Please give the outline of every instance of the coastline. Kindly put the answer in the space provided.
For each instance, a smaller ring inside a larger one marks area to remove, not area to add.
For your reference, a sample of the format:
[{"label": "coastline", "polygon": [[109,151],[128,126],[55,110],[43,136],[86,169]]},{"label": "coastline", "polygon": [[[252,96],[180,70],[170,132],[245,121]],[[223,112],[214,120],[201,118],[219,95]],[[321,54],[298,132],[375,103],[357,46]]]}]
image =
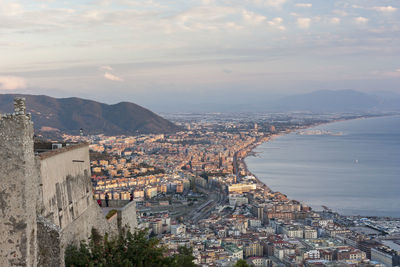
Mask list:
[{"label": "coastline", "polygon": [[322,125],[324,125],[342,121],[346,121],[359,119],[366,118],[364,117],[359,117],[361,118],[344,119],[332,120],[334,121],[313,124],[308,126],[301,127],[294,129],[290,129],[280,132],[275,133],[262,137],[261,140],[257,140],[253,143],[246,149],[244,157],[240,158],[237,163],[241,163],[244,167],[245,172],[249,175],[254,176],[258,184],[260,184],[269,188],[266,184],[259,179],[254,173],[250,171],[245,161],[248,156],[253,156],[257,154],[254,150],[261,145],[270,141],[276,138],[295,132],[308,129]]},{"label": "coastline", "polygon": [[305,130],[320,126],[321,125],[328,125],[333,123],[347,121],[365,119],[372,118],[381,117],[400,116],[398,115],[381,115],[379,116],[364,116],[356,118],[344,119],[338,119],[327,122],[317,123],[307,126],[301,127],[294,129],[289,129],[284,131],[271,134],[267,136],[262,137],[261,140],[257,140],[252,144],[250,145],[250,149],[246,149],[246,152],[243,158],[240,158],[239,163],[242,163],[245,169],[246,173],[255,177],[258,183],[262,184],[268,187],[267,185],[266,185],[260,180],[258,178],[254,173],[250,171],[245,161],[248,156],[256,155],[258,153],[253,150],[255,149],[259,146],[272,140],[273,139],[278,138],[285,135],[302,130]]},{"label": "coastline", "polygon": [[[244,157],[239,159],[238,162],[240,162],[244,168],[246,175],[250,175],[254,177],[257,183],[261,187],[268,188],[268,190],[275,192],[266,184],[257,177],[258,176],[249,169],[246,163],[246,158],[250,156],[255,156],[259,153],[254,151],[257,147],[274,139],[291,133],[309,129],[322,125],[326,125],[338,122],[356,120],[372,118],[397,116],[399,115],[390,115],[388,116],[365,116],[357,118],[343,119],[334,120],[329,122],[325,122],[297,128],[276,133],[265,136],[259,140],[255,141],[250,147],[246,149],[246,153]],[[338,212],[331,209],[325,206],[320,206],[324,209],[322,210],[334,213],[340,216],[359,218],[363,217],[370,218],[391,218],[398,219],[398,217],[371,215],[364,216],[355,214],[349,215],[343,215]],[[295,199],[290,199],[300,203],[304,203],[308,206],[304,201],[299,201]],[[284,192],[276,191],[282,194],[286,195]]]}]

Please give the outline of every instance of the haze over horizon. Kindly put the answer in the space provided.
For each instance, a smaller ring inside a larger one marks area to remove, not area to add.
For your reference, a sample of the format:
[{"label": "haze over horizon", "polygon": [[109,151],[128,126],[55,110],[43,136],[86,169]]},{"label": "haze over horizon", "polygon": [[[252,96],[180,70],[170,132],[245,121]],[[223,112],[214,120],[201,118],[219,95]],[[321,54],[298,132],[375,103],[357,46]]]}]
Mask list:
[{"label": "haze over horizon", "polygon": [[0,63],[0,93],[15,93],[44,94],[56,97],[74,96],[92,99],[107,103],[130,101],[154,109],[162,110],[175,105],[203,103],[219,104],[230,103],[246,104],[264,99],[319,90],[336,90],[351,89],[371,93],[388,91],[400,94],[400,2],[393,0],[352,1],[251,0],[156,1],[95,0],[85,1],[20,0],[16,1],[0,0],[0,47],[2,51]]}]

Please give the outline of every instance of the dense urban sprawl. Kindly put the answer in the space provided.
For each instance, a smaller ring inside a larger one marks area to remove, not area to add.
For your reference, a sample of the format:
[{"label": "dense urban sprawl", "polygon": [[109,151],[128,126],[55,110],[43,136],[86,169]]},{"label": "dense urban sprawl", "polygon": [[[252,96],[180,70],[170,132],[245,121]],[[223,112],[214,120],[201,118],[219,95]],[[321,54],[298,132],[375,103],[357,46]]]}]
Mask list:
[{"label": "dense urban sprawl", "polygon": [[137,201],[139,228],[150,230],[151,235],[159,237],[172,254],[181,246],[192,247],[196,265],[205,266],[232,266],[240,259],[244,259],[251,265],[260,266],[395,266],[400,264],[400,220],[391,218],[365,218],[358,216],[342,216],[326,207],[321,211],[314,211],[306,204],[288,198],[281,192],[274,191],[260,181],[247,169],[244,158],[250,154],[257,145],[267,141],[275,135],[334,120],[353,118],[354,114],[340,118],[335,115],[325,116],[285,115],[280,114],[272,118],[260,118],[255,122],[252,116],[219,120],[217,115],[210,118],[179,117],[174,119],[182,126],[182,131],[175,134],[124,136],[64,136],[66,140],[73,141],[85,139],[91,143],[90,147],[93,152],[91,165],[95,196],[104,205],[107,194],[107,202]]}]

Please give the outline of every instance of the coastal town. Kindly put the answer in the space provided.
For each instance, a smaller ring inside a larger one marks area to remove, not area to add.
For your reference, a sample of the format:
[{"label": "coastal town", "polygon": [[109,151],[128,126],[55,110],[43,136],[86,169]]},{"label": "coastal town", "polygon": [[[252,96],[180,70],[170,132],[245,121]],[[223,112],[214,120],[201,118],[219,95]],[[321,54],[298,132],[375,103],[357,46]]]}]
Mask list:
[{"label": "coastal town", "polygon": [[400,267],[400,0],[82,0],[0,0],[0,267]]},{"label": "coastal town", "polygon": [[[303,114],[276,114],[272,117],[256,117],[249,115],[235,115],[222,119],[217,115],[208,113],[207,117],[182,115],[171,118],[182,130],[173,134],[139,134],[135,136],[63,135],[66,142],[90,142],[92,180],[95,196],[101,206],[114,202],[136,202],[137,207],[138,229],[148,229],[150,235],[159,238],[172,254],[181,246],[191,247],[195,258],[194,263],[200,266],[233,266],[239,260],[243,259],[251,266],[269,267],[274,266],[398,266],[400,262],[400,219],[376,217],[344,216],[326,207],[316,212],[305,203],[289,198],[282,192],[274,191],[256,177],[246,166],[245,158],[256,153],[254,149],[275,136],[295,131],[305,133],[302,129],[333,121],[357,118],[357,115],[341,116],[334,115],[314,116]],[[323,132],[319,134],[333,134]]]}]

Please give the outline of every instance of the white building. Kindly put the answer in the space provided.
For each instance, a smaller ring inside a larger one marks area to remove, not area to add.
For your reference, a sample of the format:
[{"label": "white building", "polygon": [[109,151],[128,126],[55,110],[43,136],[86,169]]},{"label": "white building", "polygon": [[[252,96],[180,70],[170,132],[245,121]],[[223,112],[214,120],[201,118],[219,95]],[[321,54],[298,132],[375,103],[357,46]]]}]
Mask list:
[{"label": "white building", "polygon": [[318,237],[318,233],[316,229],[310,227],[306,227],[304,230],[304,239],[316,239]]},{"label": "white building", "polygon": [[259,267],[267,267],[272,266],[272,261],[269,259],[261,257],[251,257],[247,259],[247,263],[252,266]]},{"label": "white building", "polygon": [[146,197],[149,198],[149,199],[154,197],[157,196],[157,187],[150,187],[146,188]]},{"label": "white building", "polygon": [[261,220],[257,219],[250,219],[249,222],[250,227],[254,227],[256,228],[261,227]]},{"label": "white building", "polygon": [[248,204],[248,198],[242,195],[236,194],[230,194],[229,197],[229,204],[232,206],[241,206],[245,204]]},{"label": "white building", "polygon": [[171,225],[171,234],[176,235],[184,235],[186,232],[186,226],[182,224],[177,224],[179,225]]},{"label": "white building", "polygon": [[288,237],[291,238],[303,238],[303,234],[304,232],[302,228],[297,226],[287,225],[286,225],[282,227],[282,233]]},{"label": "white building", "polygon": [[319,250],[310,250],[304,253],[304,259],[309,259],[313,260],[316,259],[320,259],[320,254]]}]

